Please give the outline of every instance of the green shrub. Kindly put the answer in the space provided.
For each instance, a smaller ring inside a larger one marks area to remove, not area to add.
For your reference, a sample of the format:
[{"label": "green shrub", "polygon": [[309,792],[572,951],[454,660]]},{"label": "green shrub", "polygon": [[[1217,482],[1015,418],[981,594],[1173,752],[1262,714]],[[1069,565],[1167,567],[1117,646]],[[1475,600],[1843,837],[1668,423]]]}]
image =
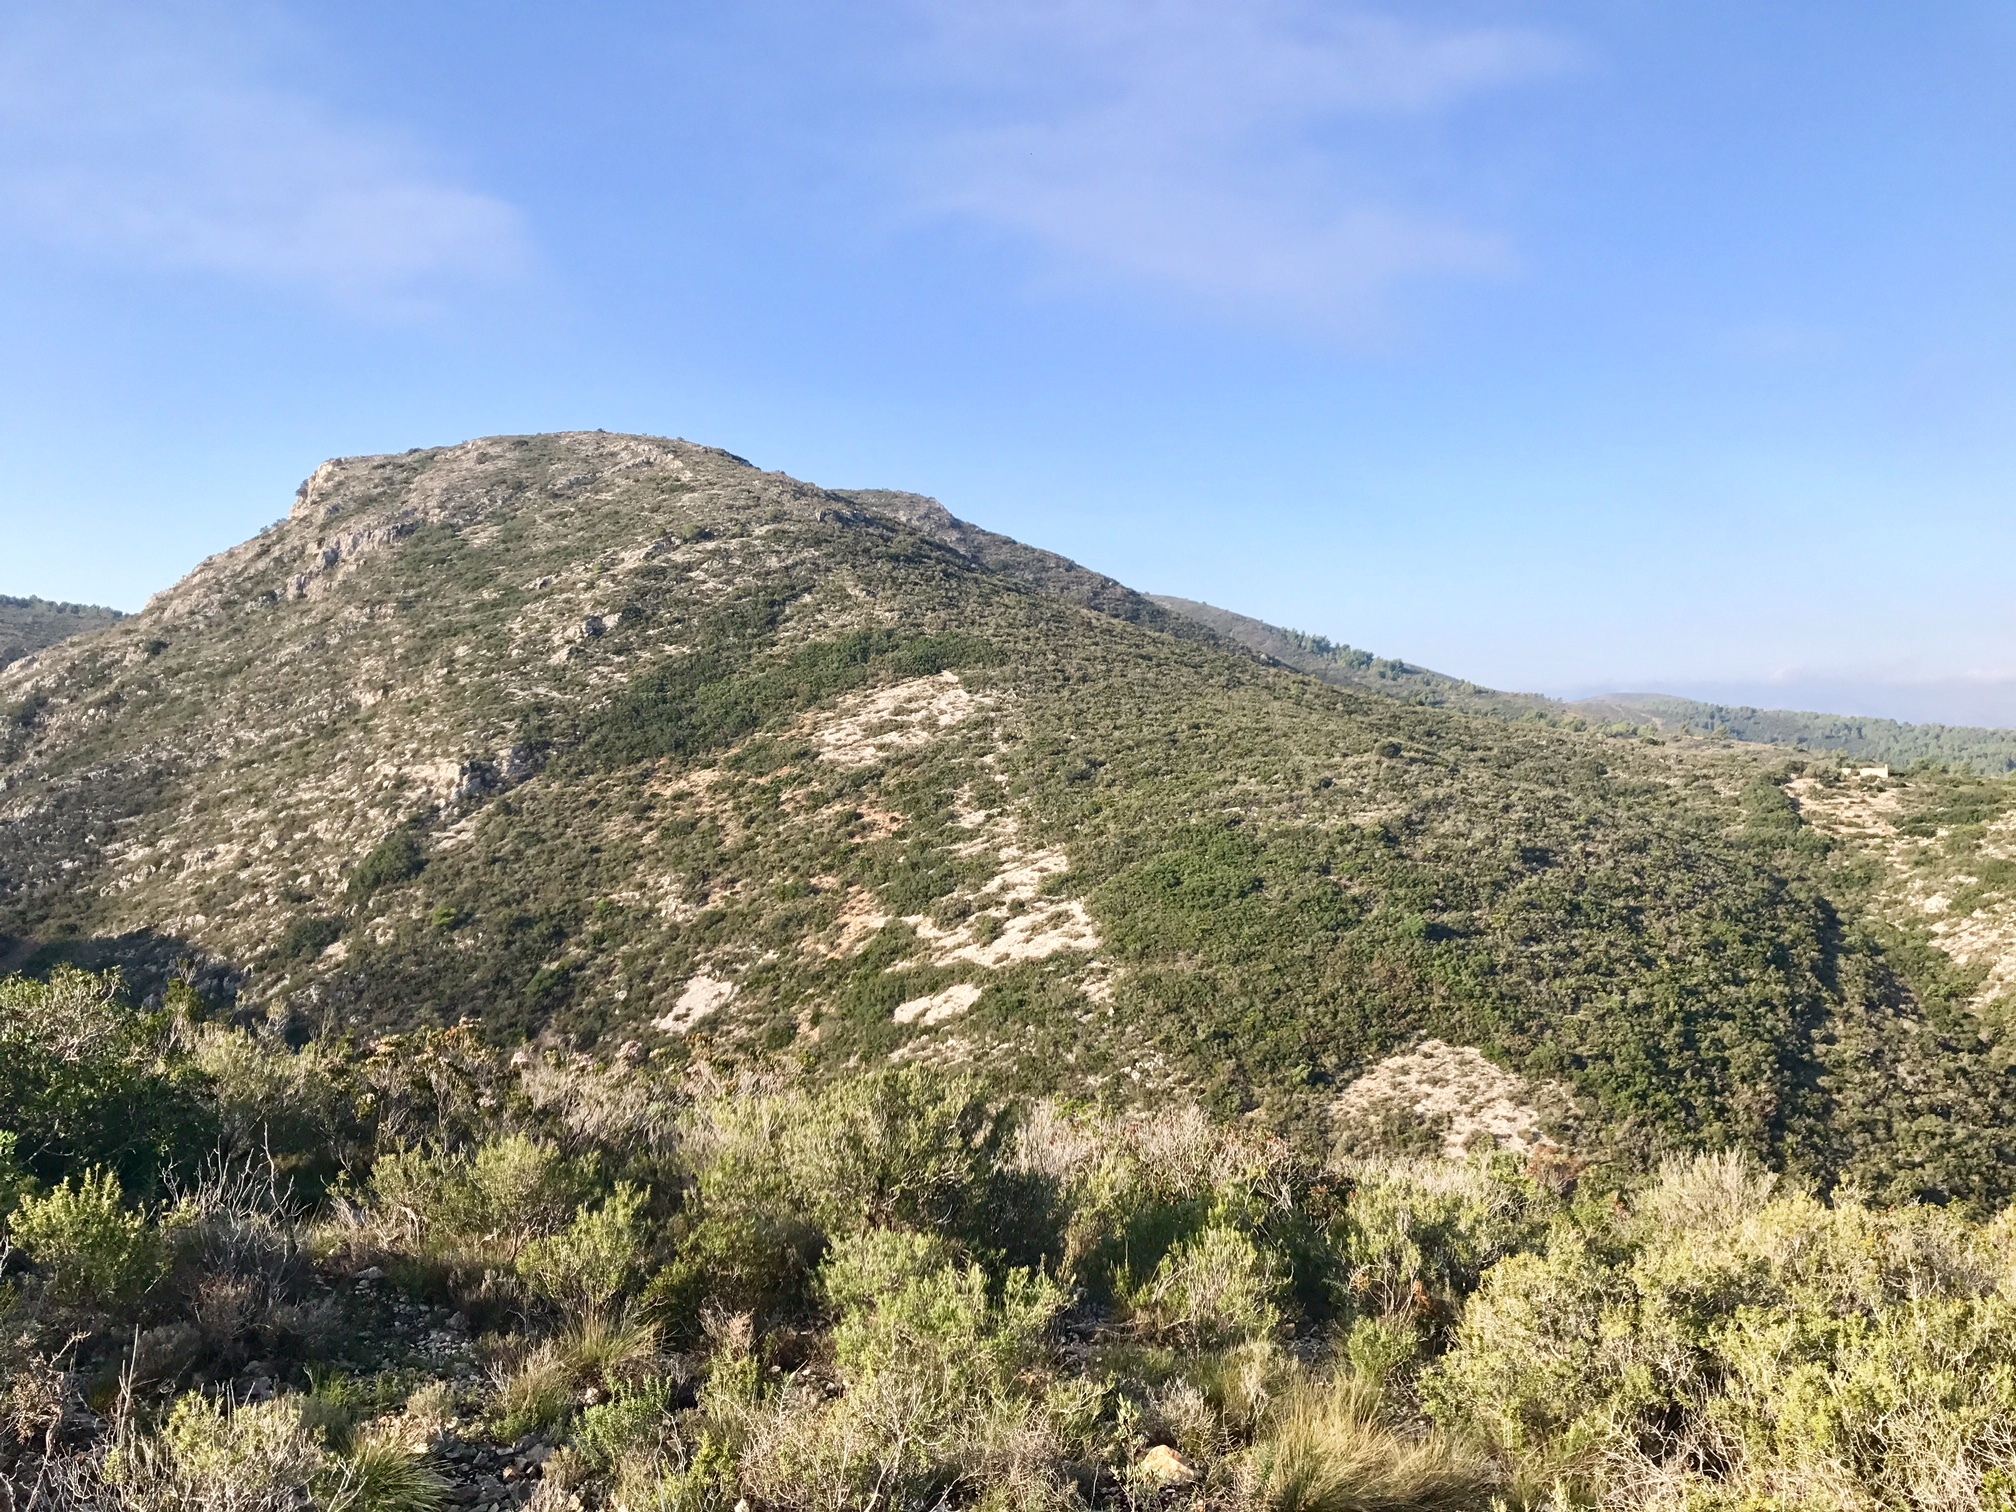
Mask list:
[{"label": "green shrub", "polygon": [[309,1197],[317,1196],[344,1162],[369,1150],[369,1094],[352,1064],[320,1042],[295,1050],[279,1037],[210,1024],[188,1033],[190,1064],[206,1079],[205,1091],[225,1147],[236,1154],[271,1160],[276,1169],[307,1185]]},{"label": "green shrub", "polygon": [[941,1239],[877,1229],[842,1241],[821,1268],[822,1289],[840,1316],[833,1332],[833,1358],[845,1390],[837,1400],[787,1393],[748,1419],[743,1483],[756,1495],[785,1507],[851,1504],[877,1495],[898,1505],[920,1504],[956,1485],[981,1485],[991,1459],[1061,1459],[1061,1445],[1046,1424],[1044,1391],[1051,1325],[1068,1298],[1051,1280],[1021,1269],[1009,1272],[997,1301],[981,1268],[955,1260]]},{"label": "green shrub", "polygon": [[214,1122],[203,1102],[201,1076],[171,1054],[166,1016],[137,1013],[120,999],[117,973],[95,975],[65,967],[54,971],[46,983],[18,977],[0,979],[0,1117],[16,1137],[15,1160],[42,1183],[54,1183],[88,1167],[110,1167],[130,1191],[157,1191],[164,1172],[187,1171],[214,1140]]},{"label": "green shrub", "polygon": [[1424,1302],[1451,1309],[1476,1288],[1483,1273],[1504,1256],[1540,1247],[1563,1206],[1559,1199],[1520,1174],[1518,1162],[1510,1156],[1488,1156],[1461,1163],[1401,1160],[1348,1166],[1353,1180],[1338,1239],[1343,1253],[1337,1300],[1344,1312],[1381,1317],[1419,1310]]},{"label": "green shrub", "polygon": [[635,1281],[642,1267],[647,1247],[642,1214],[647,1197],[627,1183],[618,1183],[610,1196],[598,1208],[580,1207],[571,1225],[557,1234],[529,1241],[517,1257],[516,1270],[535,1294],[577,1315],[605,1309]]},{"label": "green shrub", "polygon": [[821,1285],[840,1318],[833,1335],[835,1360],[845,1380],[863,1383],[882,1373],[936,1373],[932,1396],[943,1403],[1009,1390],[1019,1375],[1045,1356],[1049,1324],[1068,1298],[1049,1278],[1019,1270],[1009,1273],[998,1301],[990,1297],[986,1273],[976,1265],[957,1263],[942,1240],[918,1234],[873,1230],[838,1244],[821,1269]]},{"label": "green shrub", "polygon": [[654,1455],[667,1443],[675,1401],[675,1384],[666,1377],[648,1377],[613,1393],[609,1400],[584,1409],[571,1430],[568,1442],[592,1468],[607,1472],[632,1455]]},{"label": "green shrub", "polygon": [[1545,1451],[1572,1457],[1631,1441],[1638,1415],[1667,1401],[1666,1386],[1637,1348],[1634,1290],[1627,1275],[1610,1268],[1579,1234],[1560,1234],[1544,1254],[1514,1254],[1493,1267],[1465,1309],[1449,1356],[1423,1380],[1429,1411],[1447,1425],[1472,1428],[1506,1451]]},{"label": "green shrub", "polygon": [[230,1508],[234,1512],[289,1512],[302,1506],[330,1463],[330,1457],[304,1426],[296,1399],[229,1407],[197,1392],[178,1397],[165,1423],[153,1433],[139,1435],[115,1447],[107,1460],[105,1479],[124,1505],[154,1512],[205,1512],[212,1508]]},{"label": "green shrub", "polygon": [[21,1166],[17,1158],[18,1136],[10,1130],[0,1129],[0,1221],[4,1221],[23,1197],[36,1191],[36,1182]]},{"label": "green shrub", "polygon": [[1735,1506],[1777,1496],[1793,1506],[1926,1505],[1932,1480],[1978,1485],[1987,1474],[2016,1471],[2016,1450],[2003,1427],[2016,1407],[2016,1304],[1999,1289],[2011,1279],[2001,1230],[1980,1231],[1952,1212],[1915,1206],[1882,1212],[1843,1198],[1830,1207],[1800,1193],[1774,1197],[1771,1178],[1740,1158],[1709,1157],[1670,1165],[1638,1199],[1634,1227],[1557,1225],[1543,1253],[1516,1254],[1491,1269],[1465,1310],[1447,1358],[1422,1376],[1423,1397],[1442,1423],[1473,1428],[1521,1461],[1600,1483],[1654,1475],[1708,1494],[1720,1485]]},{"label": "green shrub", "polygon": [[490,1139],[470,1154],[408,1148],[389,1152],[374,1165],[367,1196],[374,1219],[418,1256],[436,1262],[486,1269],[511,1267],[529,1241],[554,1233],[566,1223],[580,1186],[578,1173],[553,1145],[516,1133]]},{"label": "green shrub", "polygon": [[712,1211],[780,1206],[800,1213],[821,1232],[836,1237],[891,1223],[951,1232],[969,1232],[988,1221],[987,1200],[1001,1161],[1006,1128],[987,1089],[977,1081],[906,1069],[866,1073],[811,1094],[789,1093],[773,1098],[748,1098],[710,1109],[696,1133],[702,1206]]},{"label": "green shrub", "polygon": [[23,1196],[8,1222],[11,1236],[37,1265],[49,1272],[53,1294],[67,1304],[116,1311],[138,1300],[162,1275],[167,1254],[162,1233],[145,1215],[125,1209],[118,1181],[109,1170],[89,1172],[43,1196]]},{"label": "green shrub", "polygon": [[687,1150],[696,1168],[695,1193],[686,1217],[687,1233],[673,1265],[652,1283],[649,1296],[678,1330],[693,1331],[703,1302],[765,1317],[803,1307],[813,1266],[828,1243],[884,1223],[951,1234],[993,1249],[1028,1245],[1020,1185],[1004,1159],[1008,1128],[993,1100],[979,1082],[906,1069],[869,1073],[818,1091],[724,1099],[698,1110],[688,1129]]},{"label": "green shrub", "polygon": [[353,902],[361,901],[383,887],[395,885],[417,876],[426,865],[426,857],[418,836],[408,829],[401,829],[383,840],[360,860],[352,873],[347,886],[348,895]]},{"label": "green shrub", "polygon": [[676,1335],[690,1340],[700,1333],[703,1316],[711,1308],[770,1320],[803,1307],[824,1238],[798,1215],[782,1207],[737,1204],[731,1195],[723,1202],[726,1212],[706,1212],[693,1219],[673,1261],[646,1286],[642,1300]]},{"label": "green shrub", "polygon": [[288,925],[275,945],[273,953],[275,960],[283,964],[316,956],[341,939],[345,924],[339,919],[324,915],[310,914],[296,917]]},{"label": "green shrub", "polygon": [[1150,1280],[1130,1298],[1137,1324],[1148,1337],[1211,1349],[1275,1336],[1282,1326],[1280,1269],[1246,1232],[1216,1223],[1168,1251]]}]

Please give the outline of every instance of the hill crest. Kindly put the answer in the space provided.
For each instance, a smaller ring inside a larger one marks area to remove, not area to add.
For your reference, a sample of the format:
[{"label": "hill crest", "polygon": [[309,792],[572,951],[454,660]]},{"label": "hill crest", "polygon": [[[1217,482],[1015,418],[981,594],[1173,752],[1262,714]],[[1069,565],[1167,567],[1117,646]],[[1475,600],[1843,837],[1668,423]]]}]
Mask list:
[{"label": "hill crest", "polygon": [[[684,441],[571,432],[337,462],[316,470],[285,520],[204,564],[136,617],[0,674],[0,925],[16,963],[120,963],[145,992],[181,975],[225,1013],[265,1017],[304,1037],[474,1019],[489,1038],[633,1052],[663,1064],[831,1077],[889,1061],[961,1066],[1011,1083],[1123,1101],[1181,1093],[1309,1133],[1327,1128],[1341,1088],[1426,1039],[1470,1049],[1560,1095],[1556,1136],[1639,1160],[1676,1145],[1739,1143],[1814,1174],[1953,1191],[2003,1168],[1978,1145],[2008,1125],[1939,984],[1839,921],[1857,911],[1776,770],[1755,752],[1666,747],[1399,701],[1272,667],[1096,572],[961,522],[921,496],[822,489]],[[1969,1114],[1913,1135],[1929,1098]]]}]

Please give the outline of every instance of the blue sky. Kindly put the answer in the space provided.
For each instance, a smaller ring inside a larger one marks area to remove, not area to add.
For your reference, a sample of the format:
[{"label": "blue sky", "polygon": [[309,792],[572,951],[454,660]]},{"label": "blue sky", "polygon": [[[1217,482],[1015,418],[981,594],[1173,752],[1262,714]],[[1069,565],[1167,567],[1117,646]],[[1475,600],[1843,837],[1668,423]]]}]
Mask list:
[{"label": "blue sky", "polygon": [[1567,693],[1649,688],[1912,717],[2016,723],[2016,9],[1985,4],[1352,4],[1313,0],[746,0],[733,4],[0,2],[0,590],[130,606],[279,515],[320,458],[535,430],[596,427],[687,435],[826,485],[903,487],[1148,589],[1189,595],[1505,687]]}]

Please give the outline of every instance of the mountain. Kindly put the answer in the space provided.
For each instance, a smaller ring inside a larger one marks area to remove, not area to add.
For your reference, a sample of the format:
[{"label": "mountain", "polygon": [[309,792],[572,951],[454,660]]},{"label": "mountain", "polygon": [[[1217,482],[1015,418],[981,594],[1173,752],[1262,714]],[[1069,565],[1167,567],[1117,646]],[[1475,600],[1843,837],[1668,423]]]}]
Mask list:
[{"label": "mountain", "polygon": [[1501,718],[1573,719],[1570,707],[1540,695],[1504,693],[1463,680],[1298,631],[1276,626],[1204,603],[1157,594],[1152,601],[1169,612],[1205,626],[1266,659],[1319,678],[1335,686],[1357,689],[1428,707],[1454,709]]},{"label": "mountain", "polygon": [[1152,596],[1157,606],[1209,628],[1263,657],[1338,686],[1356,688],[1426,706],[1456,709],[1507,719],[1535,719],[1563,725],[1632,725],[1665,735],[1711,736],[1899,766],[1925,761],[1990,774],[2016,773],[2016,731],[1935,724],[1913,724],[1877,718],[1726,705],[1656,694],[1615,694],[1569,702],[1533,694],[1507,693],[1197,602],[1169,596]]},{"label": "mountain", "polygon": [[1397,677],[1441,706],[1331,684],[1257,658],[1230,633],[1053,555],[965,524],[920,495],[820,489],[691,442],[595,433],[516,437],[324,464],[302,485],[288,518],[200,567],[138,614],[0,673],[0,968],[117,963],[144,994],[180,976],[224,1013],[267,1019],[301,1039],[472,1020],[498,1045],[526,1039],[726,1073],[755,1067],[826,1079],[885,1062],[964,1066],[1008,1085],[1128,1102],[1188,1095],[1306,1137],[1417,1106],[1420,1078],[1471,1077],[1517,1127],[1637,1164],[1677,1147],[1742,1144],[1791,1169],[1889,1194],[1979,1195],[2006,1184],[2010,1092],[1964,970],[1864,900],[1870,882],[1803,818],[1782,753],[1704,743],[1665,744],[1508,718],[1410,668]]},{"label": "mountain", "polygon": [[103,628],[125,617],[118,611],[101,607],[49,601],[36,597],[13,597],[0,595],[0,669],[63,639]]},{"label": "mountain", "polygon": [[1736,740],[1774,744],[1900,766],[1922,761],[1970,767],[1985,774],[2016,773],[2016,731],[1976,727],[1907,723],[1879,718],[1725,705],[1654,694],[1612,694],[1602,702],[1665,729],[1687,727],[1698,732],[1721,732]]}]

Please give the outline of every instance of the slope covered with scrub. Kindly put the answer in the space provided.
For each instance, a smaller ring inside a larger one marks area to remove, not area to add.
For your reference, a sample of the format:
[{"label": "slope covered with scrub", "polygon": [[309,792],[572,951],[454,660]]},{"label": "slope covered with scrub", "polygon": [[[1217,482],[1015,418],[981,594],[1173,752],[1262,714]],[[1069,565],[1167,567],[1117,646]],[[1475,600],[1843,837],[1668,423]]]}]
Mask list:
[{"label": "slope covered with scrub", "polygon": [[1999,1194],[2009,1178],[2007,1085],[1962,981],[1860,922],[1855,892],[1764,757],[1512,723],[1340,689],[1271,665],[1096,573],[961,523],[915,495],[827,492],[687,442],[591,433],[509,439],[324,465],[304,486],[289,518],[198,570],[139,615],[0,675],[0,930],[13,965],[120,964],[143,995],[179,976],[216,1006],[309,1037],[475,1021],[487,1038],[824,1079],[890,1063],[965,1067],[1003,1086],[1123,1101],[1185,1095],[1326,1140],[1341,1089],[1425,1038],[1464,1048],[1521,1079],[1552,1138],[1641,1165],[1667,1149],[1736,1144],[1784,1168],[1891,1197]]},{"label": "slope covered with scrub", "polygon": [[0,596],[0,669],[61,640],[111,625],[123,617],[119,610],[29,597]]},{"label": "slope covered with scrub", "polygon": [[159,1014],[137,1014],[102,980],[59,970],[49,983],[0,982],[0,1072],[14,1079],[0,1165],[6,1329],[0,1336],[0,1482],[21,1506],[80,1512],[436,1512],[451,1505],[585,1512],[1183,1509],[1187,1512],[1698,1512],[1702,1510],[2001,1512],[2016,1484],[2016,1246],[2010,1219],[1839,1194],[1824,1202],[1737,1154],[1686,1157],[1622,1185],[1499,1152],[1452,1160],[1304,1153],[1245,1120],[1218,1123],[1183,1102],[1128,1113],[1005,1097],[974,1077],[886,1067],[816,1087],[727,1084],[650,1063],[487,1047],[468,1029],[293,1048],[271,1029],[217,1023],[185,986]]},{"label": "slope covered with scrub", "polygon": [[1904,766],[1922,764],[2003,776],[2016,770],[2016,730],[1908,723],[1879,718],[1719,704],[1658,694],[1618,693],[1567,702],[1535,694],[1509,693],[1195,601],[1158,595],[1151,602],[1172,614],[1204,626],[1263,657],[1337,685],[1372,692],[1411,703],[1519,720],[1534,720],[1578,730],[1594,726],[1784,746],[1798,752]]}]

